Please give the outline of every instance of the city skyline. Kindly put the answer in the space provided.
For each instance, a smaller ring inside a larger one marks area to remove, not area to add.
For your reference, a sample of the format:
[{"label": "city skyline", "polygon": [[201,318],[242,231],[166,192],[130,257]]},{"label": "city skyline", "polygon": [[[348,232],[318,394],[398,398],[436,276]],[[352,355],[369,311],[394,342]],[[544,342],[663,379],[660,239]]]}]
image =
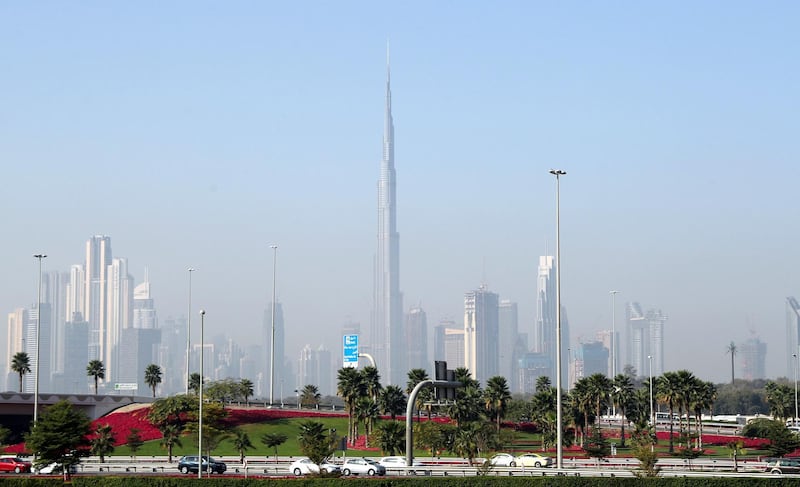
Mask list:
[{"label": "city skyline", "polygon": [[[788,376],[786,298],[800,294],[800,257],[791,249],[800,232],[791,222],[800,167],[797,143],[800,69],[791,60],[800,37],[794,25],[800,6],[782,0],[763,7],[739,1],[718,5],[590,5],[507,2],[494,6],[469,2],[457,6],[424,3],[327,5],[305,2],[270,6],[235,2],[223,8],[180,1],[167,5],[119,5],[102,9],[92,5],[10,4],[0,17],[0,51],[6,61],[0,143],[6,187],[0,197],[8,237],[1,253],[0,311],[8,313],[36,302],[38,270],[33,254],[45,253],[44,271],[65,270],[84,259],[80,246],[92,235],[113,235],[115,256],[126,256],[128,271],[140,277],[147,266],[160,322],[187,314],[187,267],[195,267],[192,308],[205,308],[208,334],[227,332],[241,344],[260,336],[263,312],[271,297],[271,243],[282,249],[276,299],[284,306],[288,357],[294,361],[307,336],[334,344],[343,323],[359,323],[367,336],[373,311],[376,246],[375,181],[385,114],[385,50],[388,37],[392,46],[393,114],[398,122],[397,216],[403,235],[399,274],[404,301],[424,308],[431,329],[446,319],[461,323],[464,294],[480,283],[517,305],[519,332],[534,338],[538,257],[551,254],[555,239],[555,194],[549,168],[560,167],[569,173],[561,180],[561,293],[573,340],[611,326],[608,292],[617,289],[617,331],[623,334],[625,302],[665,311],[664,368],[689,368],[706,380],[729,380],[728,343],[743,343],[754,329],[767,346],[765,370],[768,377]],[[72,289],[72,305],[88,299]]]}]

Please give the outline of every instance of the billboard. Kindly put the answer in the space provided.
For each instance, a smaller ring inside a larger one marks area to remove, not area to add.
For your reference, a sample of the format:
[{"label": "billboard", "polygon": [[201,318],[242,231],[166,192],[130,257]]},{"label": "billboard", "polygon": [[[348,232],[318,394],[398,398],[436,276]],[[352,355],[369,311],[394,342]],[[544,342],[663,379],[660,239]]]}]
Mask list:
[{"label": "billboard", "polygon": [[343,367],[347,367],[356,368],[358,365],[358,335],[343,335]]}]

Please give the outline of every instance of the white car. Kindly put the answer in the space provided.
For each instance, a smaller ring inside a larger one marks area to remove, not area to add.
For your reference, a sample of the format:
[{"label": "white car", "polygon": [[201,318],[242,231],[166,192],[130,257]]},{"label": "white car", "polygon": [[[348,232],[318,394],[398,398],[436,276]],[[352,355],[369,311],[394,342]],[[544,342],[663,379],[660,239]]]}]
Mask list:
[{"label": "white car", "polygon": [[332,473],[337,473],[341,470],[339,466],[325,461],[320,465],[315,465],[309,458],[305,457],[293,462],[288,468],[289,472],[296,476],[299,476],[309,474]]},{"label": "white car", "polygon": [[525,467],[534,467],[538,468],[543,467],[547,467],[552,466],[553,462],[552,458],[534,453],[526,453],[520,455],[516,457],[516,464]]},{"label": "white car", "polygon": [[[34,473],[39,474],[47,475],[54,474],[58,474],[62,472],[63,468],[62,463],[54,462],[39,468],[34,468]],[[70,473],[77,473],[77,466],[73,465],[70,469]]]},{"label": "white car", "polygon": [[[389,456],[387,457],[383,457],[377,462],[381,465],[387,468],[406,468],[406,458],[402,456]],[[423,464],[415,460],[412,462],[412,466],[422,466]]]},{"label": "white car", "polygon": [[378,475],[386,475],[386,468],[377,462],[363,457],[358,457],[356,458],[349,458],[345,460],[341,468],[343,475],[359,474],[363,474],[371,476]]},{"label": "white car", "polygon": [[497,453],[490,458],[489,461],[492,466],[514,467],[517,465],[516,461],[516,457],[510,454],[506,453]]}]

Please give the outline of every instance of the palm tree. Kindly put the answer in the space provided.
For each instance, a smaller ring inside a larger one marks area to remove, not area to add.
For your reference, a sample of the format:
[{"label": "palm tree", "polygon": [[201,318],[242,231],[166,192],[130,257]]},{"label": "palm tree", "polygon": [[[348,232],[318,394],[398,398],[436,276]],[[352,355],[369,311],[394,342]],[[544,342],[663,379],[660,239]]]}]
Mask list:
[{"label": "palm tree", "polygon": [[697,439],[696,448],[702,449],[702,436],[703,432],[702,413],[705,410],[711,409],[716,398],[717,394],[716,386],[710,382],[701,382],[693,389],[691,401],[691,407],[695,415],[695,420],[697,431]]},{"label": "palm tree", "polygon": [[384,421],[376,428],[378,432],[378,440],[381,450],[387,455],[392,455],[405,452],[405,426],[402,422],[396,421]]},{"label": "palm tree", "polygon": [[282,444],[288,439],[287,435],[280,433],[264,433],[261,438],[261,442],[268,448],[275,448],[275,462],[278,463],[278,447]]},{"label": "palm tree", "polygon": [[249,406],[249,399],[254,393],[254,385],[252,381],[246,378],[242,378],[240,381],[240,386],[241,394],[245,400],[246,406]]},{"label": "palm tree", "polygon": [[[405,393],[410,396],[417,384],[425,380],[430,380],[426,370],[421,368],[410,369],[408,373],[408,379]],[[425,388],[425,389],[420,390],[416,398],[414,406],[417,412],[417,421],[420,422],[420,411],[426,402],[430,402],[432,398],[432,394],[430,389]],[[428,409],[429,420],[430,418],[431,410]]]},{"label": "palm tree", "polygon": [[477,422],[473,422],[461,427],[459,427],[453,439],[453,443],[452,448],[455,453],[463,458],[467,458],[471,466],[474,459],[478,454],[478,436],[480,428],[480,424]]},{"label": "palm tree", "polygon": [[508,403],[512,399],[507,382],[505,378],[501,376],[494,376],[487,381],[486,388],[484,392],[484,403],[485,409],[491,418],[495,419],[496,423],[496,430],[498,434],[500,430],[501,420],[505,413]]},{"label": "palm tree", "polygon": [[234,447],[240,454],[240,463],[244,464],[245,454],[246,450],[254,447],[250,440],[248,435],[245,431],[235,428],[234,431],[235,436],[232,441]]},{"label": "palm tree", "polygon": [[100,463],[104,463],[105,456],[113,452],[115,439],[112,428],[108,423],[104,425],[98,425],[95,431],[95,436],[91,441],[91,452],[100,457]]},{"label": "palm tree", "polygon": [[344,400],[348,413],[348,434],[351,444],[354,444],[356,435],[356,425],[354,420],[355,406],[358,399],[366,394],[366,386],[361,375],[357,369],[348,367],[344,367],[338,371],[337,380],[337,394]]},{"label": "palm tree", "polygon": [[607,407],[609,399],[609,392],[611,389],[611,382],[603,373],[595,373],[587,378],[587,392],[595,406],[595,419],[599,422],[601,411]]},{"label": "palm tree", "polygon": [[402,390],[399,386],[389,385],[383,391],[380,396],[379,403],[381,409],[384,414],[389,414],[392,420],[396,419],[397,415],[401,414],[406,410],[407,404],[406,398]]},{"label": "palm tree", "polygon": [[377,368],[372,366],[366,366],[361,372],[362,377],[366,388],[366,392],[373,400],[377,401],[379,397],[382,387],[380,381],[380,375]]},{"label": "palm tree", "polygon": [[620,436],[620,446],[625,448],[625,424],[627,420],[627,413],[628,405],[632,402],[634,394],[634,388],[630,377],[623,374],[619,374],[613,379],[611,397],[613,403],[620,411],[622,419],[620,423],[621,427]]},{"label": "palm tree", "polygon": [[189,391],[195,394],[199,394],[200,382],[200,373],[191,373],[189,379],[189,383],[188,385]]},{"label": "palm tree", "polygon": [[23,379],[25,374],[31,372],[29,355],[25,352],[17,352],[14,356],[11,363],[11,370],[17,373],[19,377],[19,388],[20,392],[23,392]]},{"label": "palm tree", "polygon": [[480,418],[483,407],[483,393],[479,388],[473,387],[468,387],[465,389],[459,389],[456,399],[452,405],[447,408],[448,415],[455,420],[459,428],[468,423],[476,421]]},{"label": "palm tree", "polygon": [[300,396],[301,405],[316,406],[319,402],[321,398],[321,394],[319,392],[318,387],[314,385],[309,384],[305,385],[301,391],[301,398]]},{"label": "palm tree", "polygon": [[151,388],[154,399],[156,396],[156,388],[162,381],[162,373],[161,369],[158,365],[154,364],[150,364],[145,368],[144,379],[145,383]]},{"label": "palm tree", "polygon": [[87,366],[87,375],[94,378],[95,394],[96,396],[98,393],[98,379],[105,379],[105,370],[102,361],[94,359],[96,360],[91,360]]},{"label": "palm tree", "polygon": [[679,403],[679,428],[682,433],[683,431],[683,411],[686,410],[686,429],[689,430],[689,415],[691,400],[692,390],[698,386],[699,381],[689,370],[680,370],[676,372],[681,395]]},{"label": "palm tree", "polygon": [[581,427],[581,447],[589,430],[589,422],[595,418],[593,413],[594,407],[593,397],[590,393],[588,379],[589,378],[585,377],[578,380],[573,387],[569,394],[572,403],[572,407],[575,412],[582,416],[583,424]]},{"label": "palm tree", "polygon": [[181,437],[183,428],[180,425],[172,423],[166,423],[159,428],[162,435],[160,446],[168,450],[168,462],[171,463],[173,454],[173,447],[176,446],[182,447]]},{"label": "palm tree", "polygon": [[372,432],[374,422],[379,415],[379,407],[377,402],[369,396],[363,396],[358,399],[355,409],[358,421],[364,422],[366,441],[365,446],[368,446],[369,437]]},{"label": "palm tree", "polygon": [[735,377],[734,370],[734,358],[738,350],[737,347],[732,340],[726,348],[726,354],[730,354],[731,358],[731,383],[733,386]]},{"label": "palm tree", "polygon": [[682,391],[679,379],[675,372],[665,372],[662,376],[658,378],[655,384],[657,397],[660,402],[668,406],[670,424],[669,445],[669,452],[674,453],[674,437],[673,439],[674,425],[673,417],[675,406],[682,400]]}]

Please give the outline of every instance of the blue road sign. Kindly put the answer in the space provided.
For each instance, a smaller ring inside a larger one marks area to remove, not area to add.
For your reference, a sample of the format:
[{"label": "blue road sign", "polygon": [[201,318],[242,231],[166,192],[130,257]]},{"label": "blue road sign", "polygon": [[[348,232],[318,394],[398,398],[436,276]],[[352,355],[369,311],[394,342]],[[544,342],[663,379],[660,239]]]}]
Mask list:
[{"label": "blue road sign", "polygon": [[358,335],[343,335],[343,367],[352,367],[354,368],[358,366]]}]

